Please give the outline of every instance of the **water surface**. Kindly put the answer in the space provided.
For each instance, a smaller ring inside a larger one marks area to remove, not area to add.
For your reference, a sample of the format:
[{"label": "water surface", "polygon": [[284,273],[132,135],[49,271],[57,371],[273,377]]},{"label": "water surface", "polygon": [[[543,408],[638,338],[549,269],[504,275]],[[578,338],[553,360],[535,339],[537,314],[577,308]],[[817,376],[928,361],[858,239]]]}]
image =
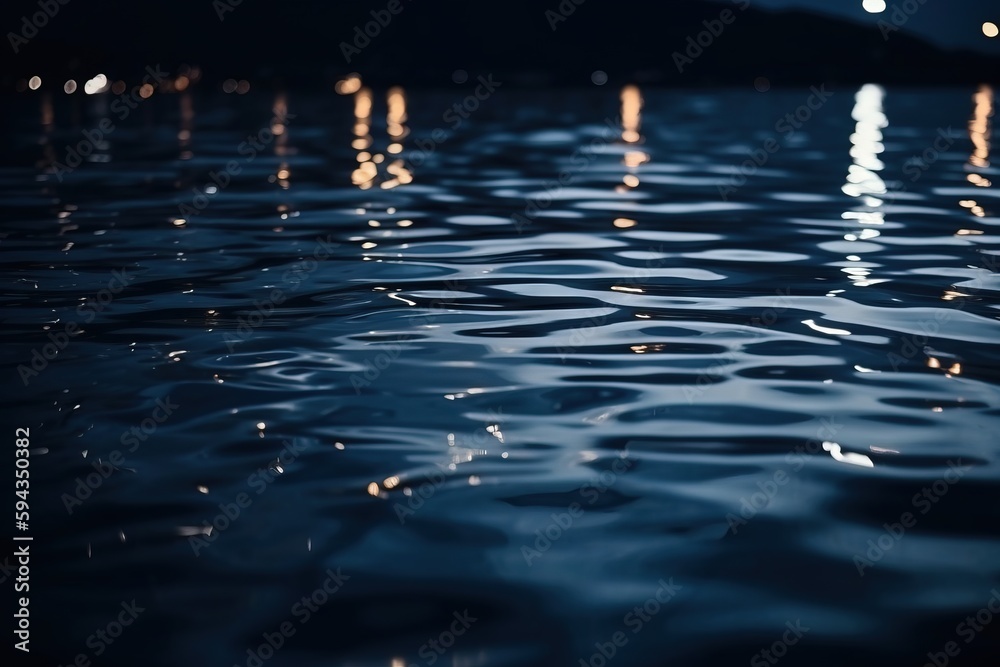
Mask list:
[{"label": "water surface", "polygon": [[[1000,218],[990,150],[994,96],[990,88],[923,91],[866,86],[760,92],[619,90],[531,94],[500,88],[462,118],[452,107],[475,89],[473,81],[450,92],[362,90],[352,95],[158,93],[121,119],[106,96],[17,97],[2,171],[7,427],[30,426],[38,651],[61,665],[83,652],[98,665],[253,665],[247,654],[287,623],[294,632],[266,665],[602,665],[601,649],[622,665],[772,664],[761,650],[789,665],[920,665],[955,640],[955,665],[988,665],[1000,652],[1000,620],[973,632],[959,623],[987,605],[1000,583],[998,428],[1000,421]],[[145,611],[110,645],[87,639],[133,598]],[[37,374],[17,370],[72,324],[74,333]],[[342,586],[307,616],[300,604],[339,568]],[[107,130],[75,169],[67,152],[104,121]],[[110,460],[123,461],[81,501],[77,484]]]}]

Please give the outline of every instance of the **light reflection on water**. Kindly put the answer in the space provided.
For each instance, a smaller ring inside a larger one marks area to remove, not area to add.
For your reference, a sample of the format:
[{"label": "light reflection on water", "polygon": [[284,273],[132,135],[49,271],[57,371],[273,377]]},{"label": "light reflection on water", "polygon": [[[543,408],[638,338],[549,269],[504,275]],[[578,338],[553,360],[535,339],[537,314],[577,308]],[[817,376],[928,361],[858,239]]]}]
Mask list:
[{"label": "light reflection on water", "polygon": [[[465,95],[367,87],[352,79],[328,97],[250,92],[237,100],[191,91],[152,97],[121,120],[104,98],[18,100],[17,126],[3,168],[8,374],[22,421],[37,430],[39,489],[48,583],[39,605],[74,606],[53,657],[69,660],[120,599],[142,598],[151,610],[106,656],[107,662],[233,664],[337,566],[352,578],[269,664],[407,664],[465,608],[480,619],[443,659],[454,665],[579,664],[670,577],[684,587],[622,650],[622,664],[721,664],[748,661],[799,617],[812,629],[787,659],[817,666],[859,659],[913,665],[945,643],[958,620],[986,603],[998,576],[997,509],[986,500],[997,490],[998,314],[996,168],[990,165],[993,90],[897,91],[872,84],[838,91],[724,202],[719,187],[803,95],[801,91],[556,93],[497,92],[453,128],[447,114]],[[62,499],[169,395],[178,405],[71,516]],[[907,509],[918,515],[915,527],[859,577],[855,558]],[[83,330],[23,388],[16,369],[70,321]],[[969,469],[925,515],[911,499],[960,460]],[[68,172],[67,149],[104,121],[113,125]],[[225,530],[205,526],[242,492],[253,502]],[[109,299],[95,297],[121,268],[135,277]],[[995,647],[995,635],[985,635],[966,654]],[[775,492],[761,508],[754,497],[773,485]],[[195,556],[190,540],[215,538]]]}]

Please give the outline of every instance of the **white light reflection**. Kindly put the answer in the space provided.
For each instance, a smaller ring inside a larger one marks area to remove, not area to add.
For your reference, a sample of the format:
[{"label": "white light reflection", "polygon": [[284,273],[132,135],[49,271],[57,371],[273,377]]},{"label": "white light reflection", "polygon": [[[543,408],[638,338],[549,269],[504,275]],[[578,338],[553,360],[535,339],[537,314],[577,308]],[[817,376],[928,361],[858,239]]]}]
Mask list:
[{"label": "white light reflection", "polygon": [[[845,184],[841,188],[843,193],[858,200],[864,210],[855,209],[843,212],[841,218],[854,223],[845,225],[843,239],[851,243],[873,239],[881,233],[868,227],[884,224],[884,197],[889,189],[879,173],[886,168],[880,156],[885,150],[882,131],[888,126],[888,119],[883,110],[885,91],[879,85],[865,84],[857,91],[851,115],[855,123],[854,132],[850,135],[852,164],[849,166]],[[870,268],[862,266],[852,266],[841,269],[856,287],[866,287],[885,281],[871,278]],[[847,255],[847,262],[860,262],[862,252],[880,248],[867,244],[861,244],[859,248]]]},{"label": "white light reflection", "polygon": [[837,443],[828,441],[823,443],[823,449],[829,452],[834,460],[840,462],[864,467],[873,468],[874,464],[868,456],[862,454],[850,452],[843,452],[841,446]]},{"label": "white light reflection", "polygon": [[851,332],[846,330],[826,327],[816,324],[814,320],[810,319],[802,322],[815,331],[832,335],[838,335],[847,336],[851,335]]}]

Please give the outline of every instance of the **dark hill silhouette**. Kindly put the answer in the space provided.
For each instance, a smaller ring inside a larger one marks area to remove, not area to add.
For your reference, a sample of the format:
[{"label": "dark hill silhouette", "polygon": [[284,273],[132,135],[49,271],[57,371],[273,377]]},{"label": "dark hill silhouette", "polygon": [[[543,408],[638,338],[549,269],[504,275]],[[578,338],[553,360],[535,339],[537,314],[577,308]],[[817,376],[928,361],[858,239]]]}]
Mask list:
[{"label": "dark hill silhouette", "polygon": [[[330,78],[355,70],[373,82],[434,86],[450,84],[452,71],[463,69],[473,75],[487,73],[524,85],[589,85],[591,72],[605,70],[613,82],[631,80],[669,85],[743,84],[764,75],[777,85],[828,81],[924,84],[974,83],[995,77],[1000,68],[1000,59],[969,53],[946,52],[899,30],[885,39],[878,28],[803,12],[767,12],[733,2],[589,0],[578,6],[570,0],[561,0],[563,6],[576,9],[553,29],[545,10],[558,11],[560,0],[504,0],[493,2],[399,0],[402,9],[388,24],[346,63],[340,44],[355,41],[356,29],[373,20],[370,11],[385,10],[390,0],[309,2],[304,0],[245,0],[219,17],[219,8],[237,0],[188,0],[172,2],[105,0],[99,3],[68,3],[3,70],[8,80],[37,73],[55,75],[107,71],[112,77],[139,74],[148,63],[171,69],[182,63],[201,64],[208,78],[272,76],[290,83],[327,83]],[[735,18],[680,73],[671,54],[684,51],[724,9]],[[19,25],[17,18],[5,20],[4,26]],[[25,13],[37,6],[23,3]]]}]

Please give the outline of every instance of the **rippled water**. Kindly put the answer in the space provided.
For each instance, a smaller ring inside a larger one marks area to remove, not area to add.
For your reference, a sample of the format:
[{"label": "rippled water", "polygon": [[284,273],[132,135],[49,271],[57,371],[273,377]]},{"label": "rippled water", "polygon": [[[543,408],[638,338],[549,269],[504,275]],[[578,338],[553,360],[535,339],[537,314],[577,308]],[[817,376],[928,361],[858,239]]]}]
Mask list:
[{"label": "rippled water", "polygon": [[[672,92],[634,89],[539,95],[498,89],[464,119],[450,108],[473,90],[474,81],[455,92],[361,91],[353,95],[153,95],[122,121],[104,97],[17,98],[2,170],[7,427],[31,427],[35,651],[63,665],[83,653],[100,665],[255,665],[248,653],[283,626],[294,633],[266,665],[603,665],[603,650],[621,665],[866,664],[919,666],[954,640],[957,665],[997,665],[1000,618],[973,631],[959,623],[987,606],[1000,582],[998,427],[1000,423],[1000,232],[995,167],[989,166],[994,96],[991,88],[926,91],[838,87],[825,102],[807,90]],[[92,638],[133,598],[144,611],[110,644]],[[112,125],[82,165],[71,170],[66,151],[105,120]],[[342,587],[306,617],[301,604],[339,567]]]}]

